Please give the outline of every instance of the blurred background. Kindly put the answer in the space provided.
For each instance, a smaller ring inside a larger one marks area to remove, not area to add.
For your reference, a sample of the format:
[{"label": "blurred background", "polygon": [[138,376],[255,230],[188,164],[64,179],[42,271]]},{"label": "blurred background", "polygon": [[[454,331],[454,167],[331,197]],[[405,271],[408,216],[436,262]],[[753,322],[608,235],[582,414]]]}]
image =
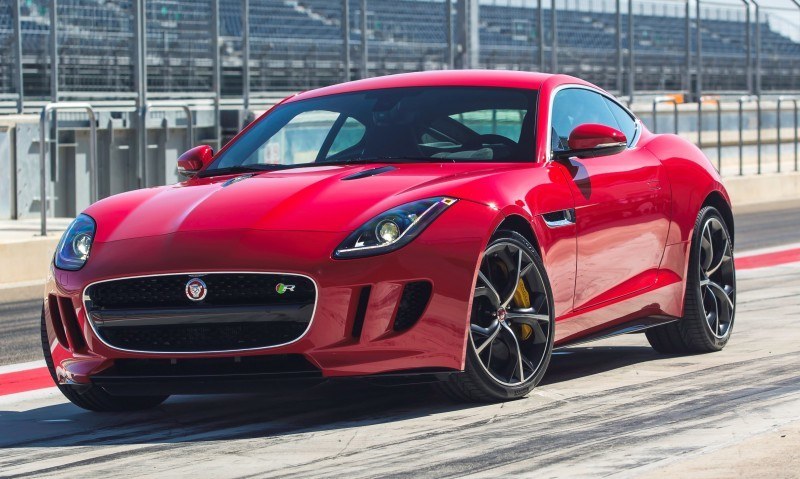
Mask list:
[{"label": "blurred background", "polygon": [[[245,124],[280,99],[295,92],[354,79],[419,70],[478,68],[557,72],[581,77],[619,96],[654,131],[681,134],[701,147],[727,180],[738,202],[747,203],[800,195],[798,171],[798,95],[800,91],[800,0],[116,0],[0,0],[0,255],[4,239],[54,233],[93,201],[122,191],[177,182],[176,157],[193,145],[208,144],[218,149]],[[762,181],[737,182],[737,178],[769,178]]]}]

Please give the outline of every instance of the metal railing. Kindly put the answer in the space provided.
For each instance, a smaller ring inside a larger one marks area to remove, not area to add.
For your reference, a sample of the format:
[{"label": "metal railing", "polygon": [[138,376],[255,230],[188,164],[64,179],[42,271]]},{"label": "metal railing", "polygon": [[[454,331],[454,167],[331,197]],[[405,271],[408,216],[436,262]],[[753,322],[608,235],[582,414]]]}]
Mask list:
[{"label": "metal railing", "polygon": [[[62,110],[83,110],[88,114],[90,123],[89,165],[90,202],[95,202],[97,198],[98,187],[97,168],[97,124],[95,111],[91,104],[82,102],[54,102],[46,105],[41,111],[39,129],[40,127],[40,190],[41,212],[41,236],[47,236],[47,207],[48,203],[47,194],[47,153],[49,141],[48,135],[49,117],[50,113]],[[56,135],[58,130],[56,121],[55,125]],[[56,159],[59,152],[55,151]]]},{"label": "metal railing", "polygon": [[[717,161],[717,170],[722,172],[722,108],[720,100],[715,97],[704,96],[700,98],[700,104],[705,103],[713,103],[716,107],[716,128],[717,132],[716,139]],[[698,129],[698,146],[702,147],[702,121],[701,120],[697,123],[700,127]],[[700,106],[698,110],[702,114]]]},{"label": "metal railing", "polygon": [[655,98],[652,103],[652,112],[653,132],[657,133],[658,129],[657,124],[658,112],[657,108],[659,104],[670,103],[673,105],[673,119],[674,123],[673,128],[673,133],[677,135],[679,131],[679,126],[678,122],[679,118],[678,105],[679,104],[676,98],[669,96],[661,96]]},{"label": "metal railing", "polygon": [[777,99],[776,112],[777,144],[777,172],[780,173],[781,169],[782,131],[781,116],[781,106],[782,102],[791,101],[794,107],[793,109],[794,151],[794,171],[798,171],[798,98],[792,97],[781,96]]},{"label": "metal railing", "polygon": [[757,96],[751,95],[745,95],[737,99],[738,105],[738,138],[739,160],[739,176],[743,175],[744,167],[744,148],[743,129],[744,117],[743,112],[745,103],[751,103],[755,102],[757,105],[757,126],[758,130],[757,135],[757,168],[758,174],[761,174],[761,145],[761,101]]},{"label": "metal railing", "polygon": [[[178,110],[183,111],[187,121],[187,132],[186,151],[192,147],[195,140],[194,135],[194,118],[191,107],[187,102],[173,102],[165,101],[163,102],[152,102],[145,105],[142,111],[142,115],[144,119],[145,125],[150,113],[155,112],[165,112]],[[139,170],[142,180],[142,187],[147,187],[147,147],[145,143],[143,154],[139,155]]]}]

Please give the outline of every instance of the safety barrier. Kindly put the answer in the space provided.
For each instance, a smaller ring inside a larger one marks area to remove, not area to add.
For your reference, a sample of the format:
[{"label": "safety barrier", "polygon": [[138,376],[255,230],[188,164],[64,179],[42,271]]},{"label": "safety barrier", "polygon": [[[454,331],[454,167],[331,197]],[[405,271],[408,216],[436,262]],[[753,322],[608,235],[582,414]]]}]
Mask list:
[{"label": "safety barrier", "polygon": [[[42,110],[40,116],[40,190],[41,212],[41,236],[47,236],[46,224],[47,220],[47,152],[50,139],[48,137],[49,123],[48,118],[51,113],[61,110],[83,110],[88,114],[90,122],[89,166],[90,186],[90,201],[94,203],[97,199],[98,184],[97,177],[97,124],[95,111],[91,104],[82,102],[53,102],[46,105]],[[54,152],[57,158],[58,151]],[[57,133],[57,120],[55,124]]]}]

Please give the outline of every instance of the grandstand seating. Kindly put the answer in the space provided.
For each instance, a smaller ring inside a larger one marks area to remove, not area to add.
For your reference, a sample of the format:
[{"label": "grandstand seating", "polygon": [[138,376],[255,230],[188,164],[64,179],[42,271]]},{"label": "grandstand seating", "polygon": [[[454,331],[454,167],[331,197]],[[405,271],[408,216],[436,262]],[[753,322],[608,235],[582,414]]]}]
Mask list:
[{"label": "grandstand seating", "polygon": [[[251,0],[251,87],[254,91],[297,90],[332,83],[342,79],[341,0]],[[60,90],[76,92],[129,92],[133,89],[132,52],[133,27],[132,0],[59,0]],[[148,90],[155,92],[210,92],[212,84],[211,0],[147,0],[147,38]],[[444,67],[446,41],[444,4],[439,0],[368,0],[368,53],[371,75]],[[559,70],[579,75],[608,88],[614,88],[616,73],[616,18],[613,12],[557,11]],[[634,14],[637,85],[638,90],[680,90],[684,85],[684,18],[676,15],[660,15],[655,12]],[[539,66],[536,8],[487,3],[480,5],[480,64],[486,68],[535,69]],[[742,15],[704,20],[701,28],[706,84],[729,90],[742,90],[746,86]],[[36,96],[48,95],[48,0],[25,0],[22,7],[26,94]],[[775,30],[766,21],[762,23],[763,88],[777,90],[800,90],[800,44]],[[222,40],[223,94],[238,95],[241,91],[241,1],[220,0],[220,29]],[[361,38],[359,0],[350,0],[352,77],[358,76]],[[0,0],[0,47],[7,49],[12,45],[10,0]],[[12,91],[12,54],[0,59],[0,94]],[[543,25],[547,46],[553,33],[549,9],[544,12]],[[624,30],[621,39],[626,50],[631,42]]]}]

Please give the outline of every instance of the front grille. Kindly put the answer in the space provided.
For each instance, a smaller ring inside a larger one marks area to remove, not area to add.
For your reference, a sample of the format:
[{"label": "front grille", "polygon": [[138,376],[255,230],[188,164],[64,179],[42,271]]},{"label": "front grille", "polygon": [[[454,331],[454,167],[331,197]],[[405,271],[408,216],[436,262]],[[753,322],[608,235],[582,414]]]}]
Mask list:
[{"label": "front grille", "polygon": [[[206,282],[208,293],[202,304],[209,306],[248,305],[292,303],[300,301],[313,301],[316,293],[313,282],[306,277],[287,275],[243,273],[216,273],[203,275],[169,275],[115,280],[96,284],[87,289],[87,293],[93,309],[118,309],[160,307],[158,308],[192,306],[198,304],[189,299],[185,292],[186,283],[195,276]],[[275,287],[279,284],[295,285],[294,292],[279,294]]]},{"label": "front grille", "polygon": [[306,329],[307,323],[276,322],[238,323],[187,324],[162,326],[125,326],[101,328],[104,339],[114,346],[125,349],[141,351],[174,352],[209,351],[219,351],[249,349],[287,343],[299,337]]},{"label": "front grille", "polygon": [[[237,273],[212,273],[201,275],[179,274],[114,280],[93,285],[86,289],[84,298],[88,315],[96,332],[104,342],[115,348],[146,352],[201,352],[230,351],[268,347],[289,343],[302,336],[311,322],[317,293],[314,283],[307,277],[281,274]],[[200,301],[192,301],[186,293],[186,284],[198,277],[206,284],[206,296]]]}]

